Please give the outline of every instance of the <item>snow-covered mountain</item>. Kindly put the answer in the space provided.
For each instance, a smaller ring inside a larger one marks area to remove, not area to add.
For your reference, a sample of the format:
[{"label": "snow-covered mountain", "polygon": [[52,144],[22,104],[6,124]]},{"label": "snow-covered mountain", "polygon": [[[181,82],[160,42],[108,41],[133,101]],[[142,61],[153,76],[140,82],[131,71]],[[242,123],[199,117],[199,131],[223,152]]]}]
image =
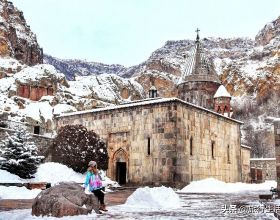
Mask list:
[{"label": "snow-covered mountain", "polygon": [[[165,97],[175,96],[177,92],[176,84],[180,76],[185,70],[185,62],[190,53],[190,49],[194,44],[193,40],[168,41],[160,48],[152,53],[149,59],[138,65],[130,67],[125,67],[121,65],[108,65],[100,63],[75,60],[68,60],[58,59],[45,54],[42,65],[42,51],[37,43],[36,38],[25,21],[22,13],[9,2],[4,0],[0,4],[0,92],[0,110],[5,111],[10,120],[27,121],[32,124],[38,123],[50,130],[52,129],[52,118],[54,114],[70,111],[83,110],[120,103],[147,97],[149,88],[153,85],[157,88],[160,96]],[[242,130],[245,144],[253,145],[256,155],[273,157],[273,143],[270,129],[271,125],[266,123],[267,116],[280,117],[280,60],[280,17],[265,26],[257,35],[255,39],[243,38],[224,39],[220,38],[203,38],[202,42],[208,56],[212,58],[221,80],[233,97],[234,117],[245,122]]]},{"label": "snow-covered mountain", "polygon": [[117,74],[125,71],[126,68],[124,66],[116,64],[110,65],[94,62],[90,62],[74,59],[70,59],[66,60],[55,58],[49,55],[44,54],[44,63],[50,64],[56,67],[56,69],[65,74],[67,80],[74,80],[76,76],[86,76],[94,74],[98,75],[101,74]]}]

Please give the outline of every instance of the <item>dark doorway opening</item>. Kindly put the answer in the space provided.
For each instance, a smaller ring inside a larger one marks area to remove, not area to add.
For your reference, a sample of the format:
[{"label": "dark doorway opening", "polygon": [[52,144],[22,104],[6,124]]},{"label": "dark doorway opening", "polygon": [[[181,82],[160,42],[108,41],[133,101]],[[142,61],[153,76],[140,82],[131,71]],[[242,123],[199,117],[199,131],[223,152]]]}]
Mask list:
[{"label": "dark doorway opening", "polygon": [[116,162],[116,181],[121,185],[126,184],[126,162]]},{"label": "dark doorway opening", "polygon": [[40,126],[34,126],[34,134],[38,134],[39,136],[40,132]]}]

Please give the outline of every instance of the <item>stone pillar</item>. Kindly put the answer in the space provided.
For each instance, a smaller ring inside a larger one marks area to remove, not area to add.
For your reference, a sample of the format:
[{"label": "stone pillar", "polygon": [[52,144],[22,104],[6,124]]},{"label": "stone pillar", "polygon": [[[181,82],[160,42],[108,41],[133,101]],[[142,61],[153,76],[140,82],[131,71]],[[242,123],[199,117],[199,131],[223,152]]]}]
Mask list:
[{"label": "stone pillar", "polygon": [[278,196],[280,196],[280,120],[275,120],[274,122],[274,126],[275,142],[275,148],[276,164],[276,168],[277,182],[277,186]]},{"label": "stone pillar", "polygon": [[39,100],[37,98],[38,88],[36,87],[31,87],[30,92],[30,99],[34,101],[35,101]]},{"label": "stone pillar", "polygon": [[23,91],[23,97],[25,98],[29,98],[30,96],[30,86],[29,85],[25,85]]},{"label": "stone pillar", "polygon": [[47,95],[52,96],[53,96],[53,89],[54,88],[50,87],[48,88],[47,89]]},{"label": "stone pillar", "polygon": [[19,85],[17,89],[17,95],[21,97],[24,97],[24,85]]}]

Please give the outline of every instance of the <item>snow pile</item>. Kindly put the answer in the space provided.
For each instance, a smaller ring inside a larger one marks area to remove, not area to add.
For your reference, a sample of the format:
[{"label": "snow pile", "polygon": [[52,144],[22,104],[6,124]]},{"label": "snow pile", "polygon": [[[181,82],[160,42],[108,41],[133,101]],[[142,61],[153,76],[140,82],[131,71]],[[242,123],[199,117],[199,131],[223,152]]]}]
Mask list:
[{"label": "snow pile", "polygon": [[265,191],[265,190],[269,191],[272,187],[276,187],[277,182],[273,181],[266,181],[265,183],[257,184],[250,184],[238,182],[236,183],[226,183],[213,178],[208,178],[206,179],[192,182],[181,190],[180,192],[189,193],[236,193],[250,191]]},{"label": "snow pile", "polygon": [[30,190],[25,187],[21,187],[11,186],[10,187],[0,186],[0,199],[32,199],[36,197],[41,191],[40,189],[34,189]]},{"label": "snow pile", "polygon": [[[41,190],[37,189],[29,190],[27,188],[23,187],[9,186],[11,187],[0,186],[0,199],[31,199],[36,197]],[[0,174],[1,178],[0,177],[0,182],[5,183],[22,183],[27,181],[22,179],[16,175],[12,174],[5,170],[0,170]]]},{"label": "snow pile", "polygon": [[99,174],[100,174],[102,181],[103,186],[106,186],[104,187],[109,186],[118,187],[120,186],[117,182],[112,180],[108,177],[106,176],[106,172],[102,170],[100,170]]},{"label": "snow pile", "polygon": [[41,164],[38,169],[34,179],[32,179],[32,182],[42,182],[40,181],[48,182],[53,184],[65,181],[72,181],[80,183],[84,182],[85,178],[85,175],[78,173],[77,173],[72,169],[62,164],[52,162],[48,162],[48,163]]},{"label": "snow pile", "polygon": [[5,170],[0,170],[0,174],[1,178],[0,179],[0,183],[22,183],[23,181],[19,176],[12,174],[9,172]]},{"label": "snow pile", "polygon": [[144,209],[142,208],[155,209],[164,209],[179,208],[181,207],[180,202],[179,196],[175,193],[173,189],[162,186],[160,187],[156,187],[152,188],[146,187],[142,188],[138,188],[133,194],[129,196],[125,204],[121,206],[127,207],[130,207]]}]

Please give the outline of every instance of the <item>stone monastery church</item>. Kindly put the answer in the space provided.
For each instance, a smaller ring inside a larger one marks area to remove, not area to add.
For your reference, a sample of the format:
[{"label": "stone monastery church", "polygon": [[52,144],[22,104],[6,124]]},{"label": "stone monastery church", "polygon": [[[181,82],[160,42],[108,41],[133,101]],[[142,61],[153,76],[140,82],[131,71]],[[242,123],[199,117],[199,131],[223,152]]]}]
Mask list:
[{"label": "stone monastery church", "polygon": [[109,158],[109,167],[106,175],[122,184],[128,183],[137,184],[152,184],[157,185],[164,184],[169,185],[184,186],[193,181],[211,177],[227,182],[248,181],[249,173],[249,167],[250,149],[241,146],[241,135],[240,128],[241,122],[230,117],[232,113],[230,104],[231,96],[222,85],[211,61],[207,59],[198,35],[190,56],[186,57],[186,70],[182,75],[177,85],[178,93],[177,97],[171,98],[158,97],[157,90],[153,85],[149,92],[149,98],[115,106],[64,114],[56,117],[57,129],[69,124],[83,124],[88,130],[92,130],[101,136],[107,142]]}]

